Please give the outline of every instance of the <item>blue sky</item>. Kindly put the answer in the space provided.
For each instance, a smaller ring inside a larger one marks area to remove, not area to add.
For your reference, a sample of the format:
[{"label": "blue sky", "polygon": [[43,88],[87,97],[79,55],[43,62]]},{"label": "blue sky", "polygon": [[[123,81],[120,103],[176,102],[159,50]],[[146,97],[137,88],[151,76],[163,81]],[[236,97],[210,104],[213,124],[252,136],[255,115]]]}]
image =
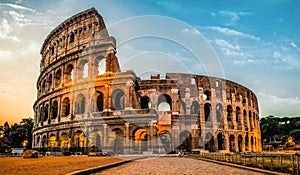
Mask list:
[{"label": "blue sky", "polygon": [[[144,76],[140,66],[147,65],[149,69],[158,72],[178,71],[202,74],[205,66],[205,59],[203,65],[199,64],[193,59],[194,55],[189,52],[189,48],[183,48],[181,44],[189,45],[189,41],[197,40],[203,42],[203,37],[208,42],[218,59],[214,64],[218,64],[215,70],[220,68],[223,77],[241,84],[251,89],[258,97],[261,117],[271,114],[278,116],[300,116],[300,24],[300,2],[294,0],[240,1],[236,0],[176,1],[171,0],[157,1],[152,0],[136,1],[95,1],[55,0],[51,1],[27,0],[8,1],[0,0],[0,103],[1,107],[0,114],[0,123],[7,120],[17,122],[23,117],[33,116],[32,105],[36,97],[35,85],[39,70],[39,62],[41,58],[39,54],[40,48],[44,40],[51,30],[66,19],[79,12],[92,7],[96,8],[103,17],[107,26],[112,28],[110,34],[115,36],[118,42],[128,35],[125,31],[148,32],[149,28],[133,19],[142,17],[146,21],[151,20],[149,15],[154,15],[163,20],[153,23],[156,34],[169,33],[168,38],[158,37],[152,37],[136,38],[119,45],[118,55],[123,69],[134,69],[138,75]],[[173,32],[177,28],[176,25],[185,27],[180,36]],[[179,42],[170,41],[170,37],[181,41]],[[188,37],[183,37],[186,32],[192,34]],[[204,71],[204,73],[215,75],[214,72]],[[196,42],[192,51],[198,47]],[[157,64],[151,65],[150,59]],[[162,22],[168,17],[168,22]]]}]

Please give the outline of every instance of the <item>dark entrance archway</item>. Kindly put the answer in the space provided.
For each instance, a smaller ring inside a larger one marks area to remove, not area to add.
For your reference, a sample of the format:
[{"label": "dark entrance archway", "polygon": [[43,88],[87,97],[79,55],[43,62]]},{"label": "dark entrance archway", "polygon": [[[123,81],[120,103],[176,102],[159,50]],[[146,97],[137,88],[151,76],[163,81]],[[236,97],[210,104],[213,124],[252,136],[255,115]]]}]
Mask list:
[{"label": "dark entrance archway", "polygon": [[186,130],[184,131],[182,131],[179,136],[180,146],[178,148],[184,151],[189,151],[187,152],[191,151],[192,147],[192,136],[190,132]]},{"label": "dark entrance archway", "polygon": [[166,153],[170,153],[171,151],[171,144],[172,142],[171,137],[169,133],[170,132],[165,131],[167,132],[163,132],[159,135],[160,139],[161,142]]}]

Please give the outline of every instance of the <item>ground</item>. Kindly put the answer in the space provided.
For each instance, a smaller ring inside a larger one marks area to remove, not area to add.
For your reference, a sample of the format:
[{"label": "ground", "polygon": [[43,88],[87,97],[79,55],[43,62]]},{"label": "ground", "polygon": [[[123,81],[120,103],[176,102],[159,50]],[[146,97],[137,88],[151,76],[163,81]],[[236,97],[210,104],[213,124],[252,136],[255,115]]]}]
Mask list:
[{"label": "ground", "polygon": [[207,174],[205,175],[211,174],[215,175],[216,174],[228,175],[237,174],[258,175],[259,173],[242,169],[230,167],[230,166],[221,165],[204,161],[187,158],[173,157],[162,157],[158,158],[154,158],[144,159],[125,164],[118,167],[106,170],[102,172],[97,173],[97,175],[112,175],[110,174],[119,175],[125,175],[123,174],[130,175],[166,175],[170,174],[175,175],[186,175]]},{"label": "ground", "polygon": [[40,174],[47,175],[47,174],[51,175],[64,174],[72,172],[78,170],[94,167],[119,161],[123,160],[115,157],[99,157],[77,156],[59,156],[55,157],[51,156],[36,158],[29,159],[25,159],[21,157],[0,157],[0,175],[13,174],[28,174],[35,175]]}]

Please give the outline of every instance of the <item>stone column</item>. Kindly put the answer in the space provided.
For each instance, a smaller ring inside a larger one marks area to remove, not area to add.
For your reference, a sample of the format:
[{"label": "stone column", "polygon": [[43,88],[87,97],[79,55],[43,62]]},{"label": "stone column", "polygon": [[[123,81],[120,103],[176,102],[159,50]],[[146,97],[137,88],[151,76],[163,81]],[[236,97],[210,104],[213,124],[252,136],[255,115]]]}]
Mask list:
[{"label": "stone column", "polygon": [[124,148],[124,152],[125,154],[129,154],[131,152],[130,141],[130,123],[125,123],[125,133]]},{"label": "stone column", "polygon": [[107,124],[103,124],[103,147],[106,151],[108,148],[108,129]]}]

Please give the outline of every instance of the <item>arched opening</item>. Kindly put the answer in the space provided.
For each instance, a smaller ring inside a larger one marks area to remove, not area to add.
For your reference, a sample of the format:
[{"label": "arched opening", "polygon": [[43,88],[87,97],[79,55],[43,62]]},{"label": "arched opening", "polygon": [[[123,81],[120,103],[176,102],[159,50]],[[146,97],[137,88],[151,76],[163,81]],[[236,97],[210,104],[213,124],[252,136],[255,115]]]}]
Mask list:
[{"label": "arched opening", "polygon": [[79,94],[79,96],[78,94],[75,102],[75,108],[76,114],[84,114],[85,112],[85,96],[83,94]]},{"label": "arched opening", "polygon": [[86,63],[83,65],[83,69],[82,78],[87,78],[89,73],[89,68],[88,63]]},{"label": "arched opening", "polygon": [[52,84],[52,74],[50,74],[47,81],[48,86],[47,84],[48,90],[51,90]]},{"label": "arched opening", "polygon": [[234,139],[235,139],[234,135],[231,135],[230,134],[229,139],[230,152],[235,152],[235,148]]},{"label": "arched opening", "polygon": [[171,146],[172,140],[169,132],[168,131],[164,131],[159,134],[160,140],[162,144],[165,151],[165,153],[167,153],[171,152]]},{"label": "arched opening", "polygon": [[52,109],[52,114],[51,119],[56,119],[58,115],[58,103],[56,100],[52,102],[51,111]]},{"label": "arched opening", "polygon": [[247,117],[247,113],[245,109],[243,112],[244,124],[245,130],[248,131],[248,126]]},{"label": "arched opening", "polygon": [[83,151],[84,145],[84,141],[85,137],[83,132],[81,131],[77,131],[74,135],[73,139],[74,147],[75,151]]},{"label": "arched opening", "polygon": [[114,91],[113,94],[113,105],[115,110],[124,110],[125,106],[125,95],[123,91],[119,89],[118,89]]},{"label": "arched opening", "polygon": [[41,147],[43,151],[46,151],[47,145],[47,139],[45,135],[42,137],[41,143]]},{"label": "arched opening", "polygon": [[242,152],[243,139],[241,135],[239,135],[238,138],[238,152]]},{"label": "arched opening", "polygon": [[94,152],[96,151],[100,151],[102,148],[101,141],[102,135],[100,131],[95,131],[91,133],[90,132],[89,139],[89,146],[91,150],[89,150]]},{"label": "arched opening", "polygon": [[70,64],[66,67],[65,74],[65,81],[66,83],[70,83],[73,79],[73,66],[74,65]]},{"label": "arched opening", "polygon": [[48,145],[49,151],[55,151],[56,145],[56,136],[53,134],[51,134],[48,140]]},{"label": "arched opening", "polygon": [[227,121],[231,122],[232,120],[232,115],[233,109],[231,105],[228,105],[227,108]]},{"label": "arched opening", "polygon": [[148,149],[148,140],[147,136],[148,137],[146,129],[142,128],[140,128],[136,129],[133,133],[134,137],[134,150],[140,152],[149,150]]},{"label": "arched opening", "polygon": [[149,105],[150,101],[150,98],[148,96],[144,96],[142,97],[141,98],[141,104],[140,105],[141,109],[149,109],[150,103]]},{"label": "arched opening", "polygon": [[207,103],[204,105],[205,120],[207,122],[211,122],[211,104]]},{"label": "arched opening", "polygon": [[49,116],[48,113],[49,115],[49,106],[50,105],[46,104],[44,110],[44,121],[47,121]]},{"label": "arched opening", "polygon": [[228,128],[230,129],[234,129],[233,118],[233,109],[231,105],[228,105],[227,108],[227,114]]},{"label": "arched opening", "polygon": [[211,100],[211,92],[209,90],[205,90],[203,94],[203,99],[204,101],[209,100]]},{"label": "arched opening", "polygon": [[250,131],[253,131],[253,124],[252,117],[252,113],[253,112],[249,111],[249,121],[250,127]]},{"label": "arched opening", "polygon": [[67,97],[65,98],[64,99],[62,105],[62,117],[65,117],[69,115],[70,113],[70,101],[68,97]]},{"label": "arched opening", "polygon": [[222,133],[220,133],[217,135],[218,145],[218,150],[225,150],[225,144],[224,137]]},{"label": "arched opening", "polygon": [[190,110],[191,114],[199,114],[200,110],[200,107],[199,102],[195,101],[193,101],[191,107],[191,112]]},{"label": "arched opening", "polygon": [[104,57],[99,60],[101,61],[98,61],[98,74],[96,75],[101,75],[105,74],[106,70],[106,60]]},{"label": "arched opening", "polygon": [[60,86],[61,82],[61,78],[62,72],[61,74],[61,69],[59,69],[55,74],[55,78],[54,76],[55,80],[55,86],[58,87]]},{"label": "arched opening", "polygon": [[70,35],[69,43],[73,43],[75,40],[75,35],[76,34],[72,33]]},{"label": "arched opening", "polygon": [[254,149],[254,140],[253,136],[251,136],[251,140],[250,144],[251,148],[251,152],[252,152],[256,151]]},{"label": "arched opening", "polygon": [[242,125],[240,124],[242,123],[241,120],[241,116],[240,118],[241,114],[241,110],[240,107],[237,106],[236,109],[236,117],[237,129],[240,130],[242,129]]},{"label": "arched opening", "polygon": [[42,93],[46,93],[46,80],[43,80],[42,84],[42,88],[40,89],[42,89]]},{"label": "arched opening", "polygon": [[171,111],[172,109],[172,100],[170,96],[166,94],[161,94],[158,98],[158,111]]},{"label": "arched opening", "polygon": [[118,128],[114,128],[116,129],[113,129],[110,135],[110,137],[112,144],[113,148],[113,152],[116,154],[122,154],[124,150],[124,134],[122,130]]},{"label": "arched opening", "polygon": [[186,130],[184,131],[182,131],[179,136],[179,138],[180,144],[179,149],[181,149],[185,151],[189,151],[187,152],[191,151],[192,147],[192,136],[190,132]]},{"label": "arched opening", "polygon": [[214,150],[214,137],[212,133],[208,132],[207,134],[206,132],[205,138],[205,142],[206,142],[205,146],[205,150],[209,150],[211,152],[215,151]]},{"label": "arched opening", "polygon": [[245,137],[245,150],[246,152],[249,151],[249,141],[248,132]]},{"label": "arched opening", "polygon": [[216,107],[216,120],[217,122],[221,122],[223,119],[223,108],[222,104],[217,104]]},{"label": "arched opening", "polygon": [[67,134],[65,133],[63,133],[60,138],[60,144],[62,153],[63,152],[67,151],[69,147],[69,139]]},{"label": "arched opening", "polygon": [[104,96],[102,92],[98,91],[96,92],[98,93],[97,100],[97,110],[95,111],[99,112],[102,112],[104,108]]}]

